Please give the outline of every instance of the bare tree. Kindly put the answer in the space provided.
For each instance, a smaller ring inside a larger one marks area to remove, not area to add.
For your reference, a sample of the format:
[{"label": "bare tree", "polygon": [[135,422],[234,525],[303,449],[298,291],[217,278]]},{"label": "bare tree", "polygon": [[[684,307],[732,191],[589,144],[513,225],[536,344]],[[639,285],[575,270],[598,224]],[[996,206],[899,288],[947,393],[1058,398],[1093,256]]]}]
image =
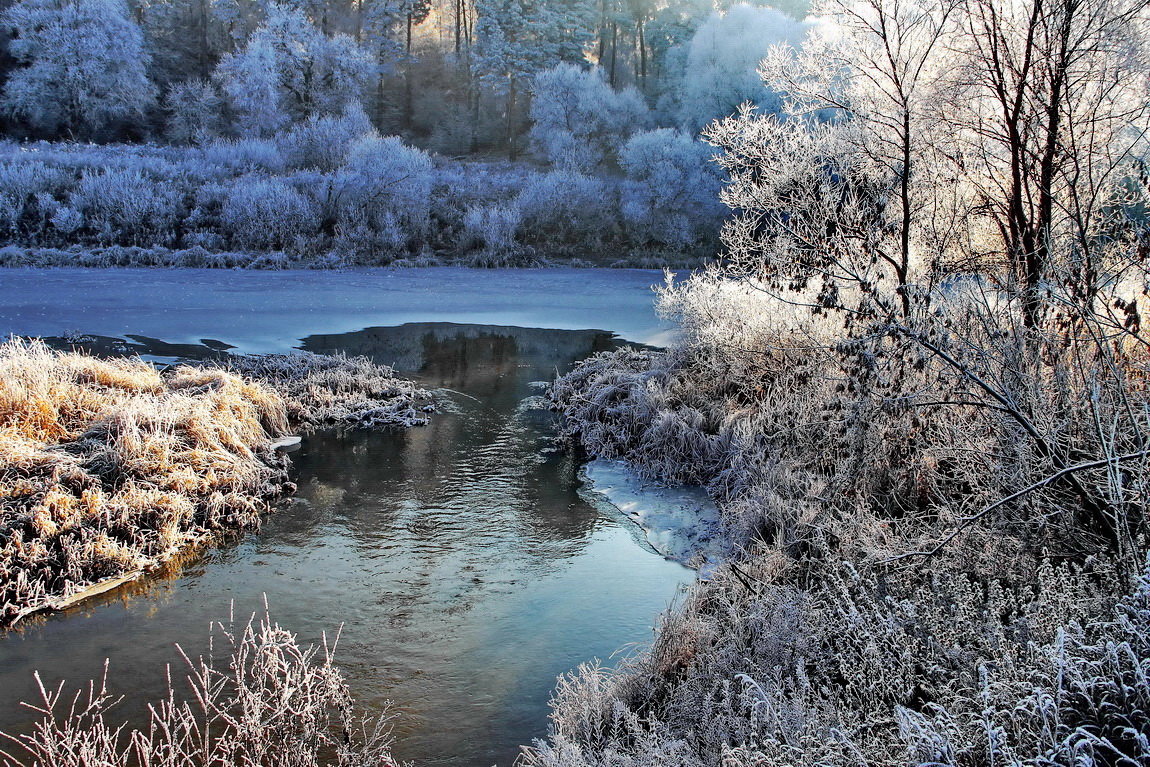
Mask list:
[{"label": "bare tree", "polygon": [[921,243],[939,237],[938,177],[945,125],[937,109],[948,51],[942,43],[951,29],[956,3],[952,0],[923,3],[883,0],[852,3],[835,1],[824,9],[835,22],[816,31],[801,49],[776,48],[760,70],[767,86],[786,95],[783,116],[760,116],[748,108],[706,129],[705,138],[727,151],[719,161],[733,177],[723,200],[739,212],[726,230],[729,259],[745,271],[767,278],[773,287],[800,292],[817,287],[805,300],[824,309],[850,308],[851,312],[906,317],[912,313],[914,284],[928,277],[929,257],[925,263]]},{"label": "bare tree", "polygon": [[1145,151],[1150,103],[1145,55],[1148,2],[1139,0],[966,0],[963,16],[964,33],[957,42],[964,64],[957,79],[951,117],[963,142],[961,160],[977,201],[972,213],[989,218],[997,238],[974,246],[1007,262],[1027,327],[1037,327],[1043,316],[1044,295],[1061,283],[1086,301],[1093,301],[1104,279],[1105,239],[1099,237],[1114,224],[1112,212],[1123,204],[1122,179],[1131,175],[1131,161]]}]

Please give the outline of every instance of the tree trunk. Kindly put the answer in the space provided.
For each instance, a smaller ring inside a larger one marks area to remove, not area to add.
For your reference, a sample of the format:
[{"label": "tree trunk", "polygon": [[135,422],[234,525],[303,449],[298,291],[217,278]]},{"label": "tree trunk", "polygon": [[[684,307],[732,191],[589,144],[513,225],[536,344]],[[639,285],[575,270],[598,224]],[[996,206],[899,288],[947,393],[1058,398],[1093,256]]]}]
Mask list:
[{"label": "tree trunk", "polygon": [[511,78],[510,83],[506,115],[506,133],[509,159],[513,161],[517,159],[514,132],[514,114],[516,99],[516,83],[514,78]]},{"label": "tree trunk", "polygon": [[411,55],[412,45],[412,32],[413,22],[412,15],[409,11],[406,16],[406,29],[404,75],[403,125],[406,130],[410,131],[413,124],[413,91],[412,74],[413,64]]},{"label": "tree trunk", "polygon": [[609,82],[612,88],[616,87],[617,48],[618,36],[618,25],[614,19],[611,23],[612,31],[610,65],[609,72]]}]

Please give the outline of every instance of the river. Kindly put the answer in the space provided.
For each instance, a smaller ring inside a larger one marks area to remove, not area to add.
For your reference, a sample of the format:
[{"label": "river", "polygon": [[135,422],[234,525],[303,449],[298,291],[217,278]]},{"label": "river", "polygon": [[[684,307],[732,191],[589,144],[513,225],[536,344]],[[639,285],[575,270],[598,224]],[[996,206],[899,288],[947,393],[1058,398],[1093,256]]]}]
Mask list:
[{"label": "river", "polygon": [[653,312],[650,286],[662,280],[658,272],[634,270],[476,270],[446,269],[268,273],[197,270],[0,270],[0,331],[25,335],[97,334],[125,339],[150,358],[163,359],[220,342],[243,352],[274,352],[297,348],[368,355],[431,387],[448,390],[446,407],[428,426],[400,433],[311,436],[293,456],[300,492],[256,531],[185,558],[166,572],[0,637],[0,730],[22,731],[32,719],[18,703],[35,695],[34,669],[48,682],[84,683],[108,660],[113,689],[126,695],[121,715],[138,724],[147,702],[163,695],[165,663],[176,663],[175,642],[191,654],[203,651],[210,621],[260,610],[265,596],[275,619],[308,642],[343,625],[337,658],[361,704],[371,709],[394,702],[396,757],[423,765],[511,765],[521,744],[546,734],[547,703],[557,675],[593,658],[616,663],[617,652],[650,640],[656,619],[694,573],[653,553],[635,526],[582,491],[576,463],[551,445],[551,416],[530,406],[540,384],[589,354],[627,342],[660,344],[670,330]]}]

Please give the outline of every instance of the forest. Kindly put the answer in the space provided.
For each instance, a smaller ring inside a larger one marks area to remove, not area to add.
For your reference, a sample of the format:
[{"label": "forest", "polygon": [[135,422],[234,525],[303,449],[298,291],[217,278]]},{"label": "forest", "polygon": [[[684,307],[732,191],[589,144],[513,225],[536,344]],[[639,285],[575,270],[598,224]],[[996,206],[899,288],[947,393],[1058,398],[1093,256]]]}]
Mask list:
[{"label": "forest", "polygon": [[[656,311],[673,330],[664,343],[600,345],[532,390],[531,405],[554,413],[558,461],[616,460],[653,485],[702,487],[717,506],[721,561],[692,561],[699,575],[661,617],[651,641],[610,662],[587,661],[556,682],[547,732],[518,752],[521,767],[765,767],[769,765],[1150,765],[1150,343],[1140,322],[1150,294],[1150,3],[1145,0],[836,0],[787,7],[566,0],[478,0],[441,5],[122,5],[113,0],[25,0],[8,8],[7,157],[0,166],[0,201],[11,236],[0,257],[8,265],[326,266],[468,264],[681,265],[656,288]],[[367,414],[369,426],[435,424],[444,389],[429,393],[362,358],[293,357],[187,363],[161,371],[14,339],[0,349],[0,497],[10,508],[10,602],[44,603],[120,566],[109,556],[145,558],[171,539],[260,518],[265,497],[294,491],[269,440]],[[269,618],[226,633],[229,667],[186,658],[191,694],[152,707],[149,726],[122,738],[108,714],[111,697],[97,682],[71,716],[55,716],[61,693],[42,688],[44,717],[11,765],[159,764],[396,765],[382,712],[363,719],[326,644],[306,649]],[[148,402],[173,414],[147,416]]]},{"label": "forest", "polygon": [[489,266],[563,261],[598,265],[696,263],[714,249],[723,209],[717,200],[720,175],[697,132],[747,99],[775,111],[779,97],[761,87],[755,69],[773,44],[801,39],[805,7],[716,7],[698,0],[664,3],[563,0],[434,3],[426,0],[289,3],[91,0],[63,3],[22,0],[3,11],[6,56],[0,65],[2,129],[12,141],[0,146],[0,223],[12,248],[0,255],[2,264],[257,266],[463,262]]}]

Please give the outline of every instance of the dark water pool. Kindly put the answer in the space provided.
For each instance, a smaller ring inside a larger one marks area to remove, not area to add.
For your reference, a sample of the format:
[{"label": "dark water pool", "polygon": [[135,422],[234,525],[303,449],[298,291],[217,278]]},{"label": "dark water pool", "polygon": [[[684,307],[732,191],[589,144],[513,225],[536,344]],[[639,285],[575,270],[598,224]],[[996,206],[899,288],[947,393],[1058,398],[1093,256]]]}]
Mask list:
[{"label": "dark water pool", "polygon": [[304,338],[303,349],[368,354],[433,386],[452,390],[449,411],[434,416],[431,425],[403,433],[310,437],[293,456],[301,492],[258,532],[192,557],[168,573],[0,638],[0,730],[21,730],[30,718],[16,703],[35,694],[32,671],[39,668],[48,682],[79,683],[95,675],[108,657],[114,688],[127,694],[123,716],[138,717],[142,703],[163,693],[163,664],[175,661],[174,642],[194,653],[203,646],[210,621],[227,617],[232,602],[240,615],[260,609],[265,594],[275,618],[309,642],[343,623],[338,657],[360,702],[370,707],[396,702],[396,756],[425,765],[510,765],[520,745],[546,733],[547,702],[556,676],[595,656],[607,661],[619,648],[649,640],[656,618],[693,573],[647,550],[630,524],[581,497],[576,464],[550,447],[550,415],[530,407],[535,382],[549,380],[581,358],[621,342],[605,331],[548,330],[468,324],[421,323]]}]

